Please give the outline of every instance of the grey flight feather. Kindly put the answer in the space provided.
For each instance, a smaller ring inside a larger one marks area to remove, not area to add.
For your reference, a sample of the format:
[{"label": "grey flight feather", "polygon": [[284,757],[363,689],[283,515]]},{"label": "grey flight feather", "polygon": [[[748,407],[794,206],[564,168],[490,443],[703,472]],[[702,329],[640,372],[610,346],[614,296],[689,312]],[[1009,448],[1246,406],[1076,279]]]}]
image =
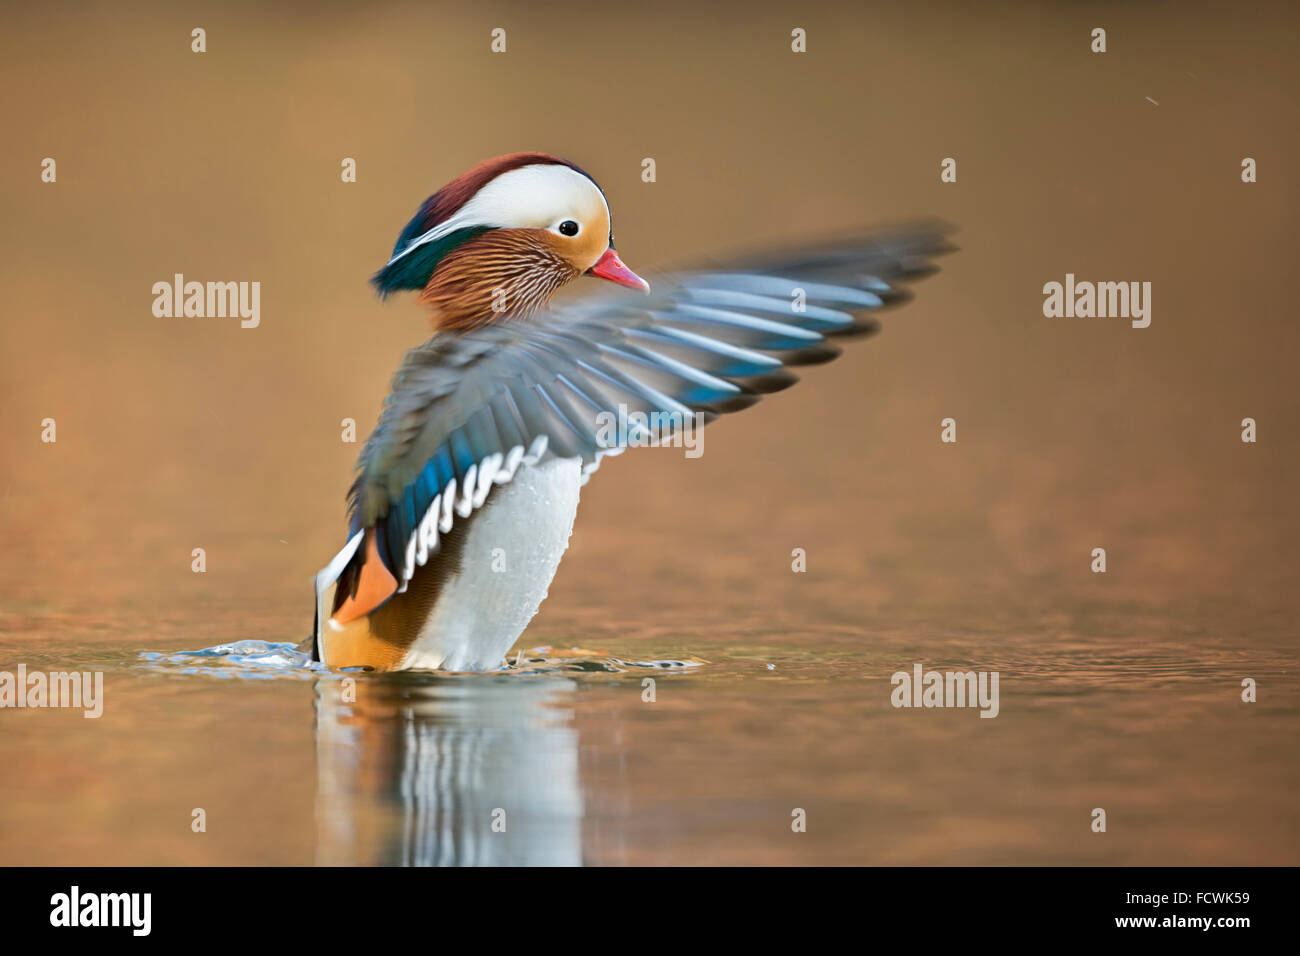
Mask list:
[{"label": "grey flight feather", "polygon": [[[465,333],[440,333],[406,354],[378,424],[363,448],[350,498],[352,532],[374,526],[381,530],[381,554],[399,582],[410,576],[410,557],[433,505],[441,504],[444,533],[453,512],[463,516],[481,503],[492,486],[509,480],[516,468],[540,454],[582,458],[585,474],[594,470],[602,456],[623,450],[599,441],[601,412],[703,412],[707,419],[754,404],[761,394],[789,386],[796,380],[787,367],[826,361],[840,352],[828,338],[876,331],[870,312],[910,297],[899,284],[936,271],[932,258],[951,250],[945,226],[928,224],[716,270],[673,274],[656,281],[649,296],[621,289],[563,304],[525,320],[506,320]],[[795,307],[797,290],[803,290],[802,310]]]}]

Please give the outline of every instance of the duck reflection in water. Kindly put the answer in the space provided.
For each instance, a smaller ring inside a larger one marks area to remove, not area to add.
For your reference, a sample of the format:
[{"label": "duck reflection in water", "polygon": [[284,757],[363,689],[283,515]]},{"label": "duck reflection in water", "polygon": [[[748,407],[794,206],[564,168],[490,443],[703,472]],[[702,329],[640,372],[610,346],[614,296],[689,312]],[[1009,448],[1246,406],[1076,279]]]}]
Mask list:
[{"label": "duck reflection in water", "polygon": [[323,865],[581,865],[583,800],[579,777],[578,733],[573,724],[574,681],[558,676],[501,677],[359,673],[319,680],[316,686],[317,738],[317,863]]}]

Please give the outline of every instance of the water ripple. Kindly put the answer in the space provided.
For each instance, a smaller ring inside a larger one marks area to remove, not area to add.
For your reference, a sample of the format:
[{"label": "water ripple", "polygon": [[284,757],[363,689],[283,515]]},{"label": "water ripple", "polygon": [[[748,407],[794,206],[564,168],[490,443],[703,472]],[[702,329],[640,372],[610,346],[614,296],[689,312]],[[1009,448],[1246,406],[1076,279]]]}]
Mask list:
[{"label": "water ripple", "polygon": [[[143,651],[139,656],[144,669],[160,673],[251,679],[301,678],[336,673],[290,643],[244,640],[195,650],[164,653]],[[615,657],[601,656],[576,648],[571,651],[554,651],[549,645],[520,652],[500,670],[487,673],[537,674],[541,675],[573,672],[618,674],[637,669],[685,671],[700,667],[706,662],[701,660],[657,659],[645,661],[629,661]],[[365,670],[348,668],[343,671]]]}]

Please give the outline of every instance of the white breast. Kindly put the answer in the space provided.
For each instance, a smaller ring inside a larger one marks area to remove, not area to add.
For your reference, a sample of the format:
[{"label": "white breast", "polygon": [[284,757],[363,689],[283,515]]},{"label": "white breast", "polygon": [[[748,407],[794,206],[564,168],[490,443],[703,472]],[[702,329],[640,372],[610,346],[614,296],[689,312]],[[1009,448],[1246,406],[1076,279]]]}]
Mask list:
[{"label": "white breast", "polygon": [[462,548],[460,572],[445,579],[435,606],[403,661],[403,668],[436,668],[455,671],[487,670],[500,667],[505,655],[537,612],[546,595],[571,536],[579,498],[581,472],[579,459],[548,458],[536,466],[522,466],[509,483],[495,488],[482,511],[473,517]]}]

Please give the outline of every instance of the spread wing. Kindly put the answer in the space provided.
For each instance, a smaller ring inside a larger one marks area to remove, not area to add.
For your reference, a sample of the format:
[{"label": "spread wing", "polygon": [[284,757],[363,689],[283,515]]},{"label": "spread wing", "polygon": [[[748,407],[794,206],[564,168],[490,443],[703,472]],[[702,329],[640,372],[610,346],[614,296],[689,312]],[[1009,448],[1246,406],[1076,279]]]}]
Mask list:
[{"label": "spread wing", "polygon": [[[875,310],[910,297],[902,285],[937,270],[932,260],[950,249],[942,225],[926,225],[714,271],[675,274],[655,281],[651,296],[621,289],[556,308],[526,320],[505,321],[464,334],[439,334],[408,353],[397,374],[380,421],[362,451],[350,498],[351,536],[373,528],[378,555],[402,589],[456,521],[483,505],[494,486],[509,482],[519,467],[549,456],[581,458],[585,480],[605,457],[641,440],[636,423],[650,420],[670,424],[696,412],[708,419],[752,405],[762,395],[795,383],[790,367],[827,361],[840,353],[833,338],[876,332]],[[610,428],[612,421],[632,422],[631,431]]]}]

